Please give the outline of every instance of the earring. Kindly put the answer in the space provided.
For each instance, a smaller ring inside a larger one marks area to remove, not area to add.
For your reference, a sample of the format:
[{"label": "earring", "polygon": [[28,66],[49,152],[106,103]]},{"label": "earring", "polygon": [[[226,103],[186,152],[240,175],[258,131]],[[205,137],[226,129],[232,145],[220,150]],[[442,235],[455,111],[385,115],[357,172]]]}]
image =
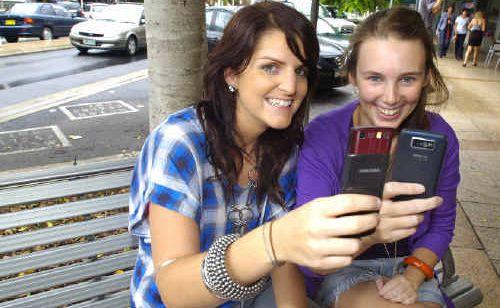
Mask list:
[{"label": "earring", "polygon": [[228,84],[228,88],[229,92],[234,93],[236,90],[237,89],[233,86]]},{"label": "earring", "polygon": [[359,90],[357,86],[353,86],[353,90],[352,91],[354,95],[359,96]]}]

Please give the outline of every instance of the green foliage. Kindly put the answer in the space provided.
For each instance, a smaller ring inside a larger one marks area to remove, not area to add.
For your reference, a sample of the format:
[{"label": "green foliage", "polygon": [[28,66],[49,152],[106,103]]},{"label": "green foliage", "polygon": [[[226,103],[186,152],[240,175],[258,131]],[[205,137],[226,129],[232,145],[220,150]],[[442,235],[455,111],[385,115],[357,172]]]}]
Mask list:
[{"label": "green foliage", "polygon": [[[373,12],[388,7],[390,3],[390,0],[320,0],[320,4],[328,5],[336,8],[340,12],[355,12],[360,13]],[[393,0],[393,5],[399,4],[401,0]]]}]

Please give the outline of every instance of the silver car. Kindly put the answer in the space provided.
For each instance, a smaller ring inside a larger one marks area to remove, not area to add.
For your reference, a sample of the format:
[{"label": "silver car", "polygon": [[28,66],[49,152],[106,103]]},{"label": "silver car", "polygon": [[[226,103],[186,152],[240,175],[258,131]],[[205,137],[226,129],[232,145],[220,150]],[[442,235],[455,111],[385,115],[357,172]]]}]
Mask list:
[{"label": "silver car", "polygon": [[70,35],[70,42],[82,53],[86,53],[90,49],[121,50],[130,55],[134,55],[139,48],[146,47],[145,22],[144,8],[142,4],[117,4],[107,6],[93,19],[78,24],[72,27]]}]

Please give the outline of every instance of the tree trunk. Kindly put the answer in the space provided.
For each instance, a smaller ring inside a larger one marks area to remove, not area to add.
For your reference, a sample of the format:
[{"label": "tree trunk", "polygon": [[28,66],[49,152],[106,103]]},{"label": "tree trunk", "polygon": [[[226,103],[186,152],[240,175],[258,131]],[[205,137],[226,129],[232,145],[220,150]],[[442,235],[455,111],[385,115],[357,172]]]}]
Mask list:
[{"label": "tree trunk", "polygon": [[149,64],[149,122],[151,131],[169,114],[179,110],[198,101],[201,97],[202,87],[202,74],[203,66],[206,60],[207,47],[205,31],[205,1],[157,0],[145,0],[147,48],[147,53]]}]

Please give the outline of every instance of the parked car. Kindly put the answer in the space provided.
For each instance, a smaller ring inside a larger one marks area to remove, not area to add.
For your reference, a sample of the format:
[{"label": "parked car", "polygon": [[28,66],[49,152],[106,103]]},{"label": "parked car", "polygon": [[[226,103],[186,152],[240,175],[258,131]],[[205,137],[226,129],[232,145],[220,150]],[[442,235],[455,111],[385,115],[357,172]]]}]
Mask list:
[{"label": "parked car", "polygon": [[98,16],[96,15],[99,13],[106,7],[108,6],[108,4],[102,3],[84,3],[83,8],[83,13],[86,18],[91,19],[93,19]]},{"label": "parked car", "polygon": [[17,42],[20,37],[38,37],[43,40],[48,40],[63,36],[67,36],[70,32],[72,26],[85,20],[83,18],[73,17],[65,8],[49,3],[17,3],[7,12],[0,15],[0,35],[6,38],[7,42]]},{"label": "parked car", "polygon": [[68,10],[71,14],[72,17],[78,17],[85,18],[83,11],[80,5],[80,3],[72,1],[57,1],[56,4],[63,7]]},{"label": "parked car", "polygon": [[119,50],[124,51],[129,55],[134,55],[139,48],[146,47],[145,22],[144,8],[142,4],[117,4],[107,6],[100,12],[96,18],[77,24],[71,29],[70,38],[71,43],[82,53],[86,53],[90,49]]},{"label": "parked car", "polygon": [[[333,17],[328,9],[324,5],[320,4],[318,10],[318,17],[321,17],[333,27],[334,27],[336,33],[344,35],[349,35],[353,33],[356,27],[356,24],[352,22],[342,18],[337,18]],[[310,16],[311,10],[311,1],[295,0],[286,0],[293,5],[293,7],[306,16]]]},{"label": "parked car", "polygon": [[[328,38],[318,32],[318,38],[320,46],[320,58],[318,63],[319,73],[319,88],[324,89],[342,86],[348,83],[345,52],[345,48],[332,37]],[[212,6],[206,8],[206,23],[208,47],[210,51],[218,42],[222,36],[224,28],[233,15],[242,6]],[[322,21],[333,31],[328,23]]]}]

